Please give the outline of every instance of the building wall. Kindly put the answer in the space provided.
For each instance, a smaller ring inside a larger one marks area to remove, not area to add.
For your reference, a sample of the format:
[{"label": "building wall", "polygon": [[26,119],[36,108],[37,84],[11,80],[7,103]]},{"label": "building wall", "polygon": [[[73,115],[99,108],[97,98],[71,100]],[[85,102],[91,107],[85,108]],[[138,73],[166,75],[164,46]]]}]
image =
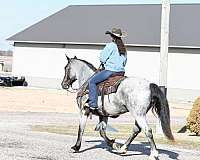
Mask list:
[{"label": "building wall", "polygon": [[64,53],[64,49],[45,48],[25,47],[15,47],[14,53],[13,56],[13,75],[20,76],[25,76],[29,86],[40,87],[46,87],[59,88],[60,83],[61,79],[64,75],[64,67],[67,62]]},{"label": "building wall", "polygon": [[199,73],[200,65],[200,54],[196,54],[174,53],[170,53],[168,57],[168,87],[171,88],[178,88],[187,89],[200,90],[200,77]]},{"label": "building wall", "polygon": [[63,62],[64,56],[62,49],[42,48],[35,48],[19,47],[15,47],[13,63],[13,73],[19,75],[23,74],[21,75],[36,77],[56,78],[62,76],[61,72],[56,72],[65,64],[65,60]]},{"label": "building wall", "polygon": [[[64,67],[67,61],[65,56],[66,52],[69,57],[73,57],[76,55],[78,58],[86,60],[91,63],[97,68],[100,64],[98,59],[100,51],[99,49],[66,49],[68,50],[62,48],[58,49],[52,48],[46,48],[24,47],[15,47],[13,65],[13,75],[27,76],[29,86],[33,86],[36,85],[37,77],[41,80],[46,78],[58,81],[58,79],[60,83],[64,75]],[[159,58],[158,54],[152,52],[144,53],[146,52],[130,51],[128,53],[128,60],[126,68],[126,76],[136,76],[145,78],[158,84],[158,76]],[[60,86],[54,84],[52,87],[55,88],[60,88]],[[40,86],[46,87],[46,86],[50,87],[49,84],[43,84]]]},{"label": "building wall", "polygon": [[[100,63],[98,59],[101,49],[97,48],[93,49],[87,49],[89,48],[81,49],[74,48],[72,47],[67,49],[65,48],[56,48],[19,47],[15,47],[13,62],[13,74],[16,75],[25,76],[29,86],[43,87],[54,88],[61,88],[60,84],[61,84],[64,74],[64,67],[67,63],[65,55],[66,53],[69,57],[73,57],[76,55],[78,58],[86,60],[91,63],[95,66],[98,67]],[[200,54],[173,53],[169,53],[168,62],[168,87],[170,92],[169,96],[173,99],[177,93],[181,100],[180,89],[189,90],[192,94],[191,90],[196,90],[200,91],[200,77],[198,74],[198,70],[200,67]],[[159,84],[159,64],[160,66],[159,51],[150,51],[146,52],[143,48],[143,50],[128,50],[128,60],[126,68],[126,76],[132,76],[143,77],[155,83]],[[190,93],[190,97],[195,98],[200,92],[196,92],[192,97]],[[190,102],[190,98],[183,98]]]}]

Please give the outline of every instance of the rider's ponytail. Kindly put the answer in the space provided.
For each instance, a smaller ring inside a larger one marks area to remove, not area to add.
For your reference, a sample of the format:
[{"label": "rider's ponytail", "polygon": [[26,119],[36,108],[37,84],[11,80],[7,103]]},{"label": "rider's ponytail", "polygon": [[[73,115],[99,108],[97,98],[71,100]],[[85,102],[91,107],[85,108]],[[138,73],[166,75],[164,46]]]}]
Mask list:
[{"label": "rider's ponytail", "polygon": [[113,35],[111,35],[113,39],[113,43],[114,41],[117,45],[120,55],[120,57],[123,53],[123,55],[127,54],[127,51],[125,46],[121,38],[119,37],[117,37]]}]

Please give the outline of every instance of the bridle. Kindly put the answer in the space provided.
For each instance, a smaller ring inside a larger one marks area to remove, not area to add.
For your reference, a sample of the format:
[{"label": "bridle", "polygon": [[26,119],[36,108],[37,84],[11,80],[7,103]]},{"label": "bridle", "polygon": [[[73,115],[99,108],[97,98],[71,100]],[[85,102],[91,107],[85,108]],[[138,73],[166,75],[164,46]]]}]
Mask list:
[{"label": "bridle", "polygon": [[[64,83],[65,89],[69,92],[74,93],[79,89],[76,89],[72,87],[73,83],[77,80],[75,76],[71,77],[73,78],[69,78],[66,82],[65,80],[65,85]],[[70,90],[70,86],[72,89],[73,91],[74,89],[74,92]]]},{"label": "bridle", "polygon": [[67,90],[68,89],[69,89],[70,86],[72,89],[72,85],[77,79],[75,77],[71,77],[73,78],[67,80],[65,85]]},{"label": "bridle", "polygon": [[[74,76],[71,78],[67,79],[67,82],[66,80],[64,85],[66,90],[71,93],[75,93],[79,90],[83,88],[85,86],[87,86],[85,85],[89,83],[88,82],[96,73],[100,71],[103,66],[101,63],[100,65],[96,71],[95,71],[93,75],[86,80],[87,81],[83,83],[83,85],[78,88],[77,89],[72,87],[73,83],[78,79]],[[71,87],[73,91],[70,90],[70,86]]]}]

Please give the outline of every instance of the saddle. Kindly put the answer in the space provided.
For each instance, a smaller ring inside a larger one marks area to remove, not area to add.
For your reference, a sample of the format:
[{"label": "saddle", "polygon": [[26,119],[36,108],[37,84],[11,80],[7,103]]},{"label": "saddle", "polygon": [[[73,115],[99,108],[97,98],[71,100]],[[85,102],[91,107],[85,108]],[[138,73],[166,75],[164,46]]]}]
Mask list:
[{"label": "saddle", "polygon": [[[98,96],[108,95],[112,93],[115,93],[116,92],[118,87],[122,80],[123,81],[126,77],[125,75],[124,77],[124,72],[118,72],[116,73],[115,73],[110,77],[106,80],[102,82],[97,85],[97,90]],[[82,97],[87,94],[89,93],[88,86],[88,82],[85,87],[83,86],[77,94],[77,97]]]}]

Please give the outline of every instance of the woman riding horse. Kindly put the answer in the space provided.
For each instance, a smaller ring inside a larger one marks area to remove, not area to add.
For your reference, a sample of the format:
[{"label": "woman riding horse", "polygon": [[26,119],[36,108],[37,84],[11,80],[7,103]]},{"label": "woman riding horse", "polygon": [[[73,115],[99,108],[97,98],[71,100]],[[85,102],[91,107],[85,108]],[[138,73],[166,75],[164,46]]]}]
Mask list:
[{"label": "woman riding horse", "polygon": [[[116,92],[111,94],[104,99],[104,110],[107,114],[106,115],[96,114],[99,118],[99,123],[97,126],[97,130],[99,130],[100,134],[104,139],[108,146],[115,150],[119,153],[126,153],[130,145],[136,136],[143,130],[150,144],[150,153],[149,158],[156,160],[158,156],[158,151],[155,144],[152,130],[148,124],[146,116],[147,112],[151,109],[157,114],[160,120],[163,132],[166,137],[171,140],[174,140],[170,125],[170,110],[167,99],[159,87],[159,86],[146,80],[142,78],[136,77],[126,77],[119,85]],[[68,63],[65,67],[65,74],[61,85],[63,89],[70,90],[70,89],[74,90],[72,86],[76,80],[79,89],[88,82],[88,79],[93,76],[97,69],[90,63],[84,60],[79,59],[76,57],[70,58],[66,55]],[[113,29],[112,32],[106,32],[112,36],[114,35],[118,37],[112,42],[105,46],[105,50],[113,49],[113,52],[108,52],[107,59],[105,58],[100,59],[105,65],[106,71],[95,74],[95,76],[102,78],[102,76],[96,76],[105,72],[113,72],[124,71],[124,67],[126,63],[126,53],[125,46],[123,52],[117,47],[119,42],[116,42],[119,40],[122,44],[118,46],[124,46],[122,41],[121,40],[122,34],[119,29]],[[123,145],[120,145],[106,135],[106,128],[109,117],[116,117],[125,113],[129,111],[132,118],[129,119],[133,121],[133,129],[129,137]],[[78,95],[77,99],[77,104],[80,111],[80,116],[78,134],[77,139],[75,145],[71,147],[73,152],[79,152],[81,146],[82,138],[86,124],[89,114],[86,114],[86,109],[83,104],[84,98]],[[115,53],[117,58],[113,59],[120,63],[120,65],[116,65],[119,70],[110,70],[111,61]],[[96,95],[92,95],[94,99]],[[97,103],[95,98],[95,103]],[[101,104],[99,102],[99,107]],[[90,85],[92,81],[91,79]],[[91,90],[90,93],[95,94],[91,92]]]},{"label": "woman riding horse", "polygon": [[105,34],[109,34],[111,37],[112,42],[108,43],[105,47],[100,54],[100,58],[99,58],[101,63],[105,68],[106,69],[99,72],[97,72],[89,81],[89,108],[92,110],[98,109],[98,112],[101,112],[101,107],[98,107],[97,102],[98,102],[97,85],[99,83],[107,79],[112,75],[117,72],[125,72],[125,70],[124,68],[126,64],[127,60],[127,52],[123,42],[121,38],[125,36],[119,28],[113,28],[111,32],[107,30]]}]

